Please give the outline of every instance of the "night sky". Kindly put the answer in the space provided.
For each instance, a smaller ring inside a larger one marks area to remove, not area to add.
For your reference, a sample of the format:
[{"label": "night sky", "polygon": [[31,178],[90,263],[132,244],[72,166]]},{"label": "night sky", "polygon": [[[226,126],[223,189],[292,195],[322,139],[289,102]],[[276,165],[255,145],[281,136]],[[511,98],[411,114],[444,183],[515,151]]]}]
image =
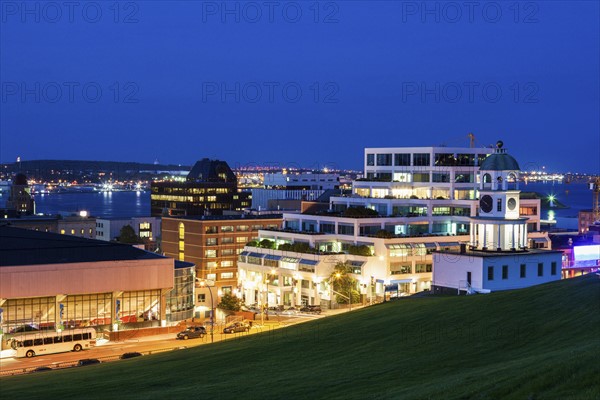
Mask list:
[{"label": "night sky", "polygon": [[479,147],[501,140],[522,165],[543,166],[552,171],[600,173],[600,88],[599,1],[476,2],[473,9],[461,2],[374,2],[370,1],[300,2],[106,1],[80,2],[72,8],[62,2],[0,1],[0,70],[1,76],[0,161],[43,159],[84,159],[191,164],[202,157],[221,158],[233,165],[292,163],[306,167],[362,168],[363,147],[394,146],[468,146],[467,133],[474,132]]}]

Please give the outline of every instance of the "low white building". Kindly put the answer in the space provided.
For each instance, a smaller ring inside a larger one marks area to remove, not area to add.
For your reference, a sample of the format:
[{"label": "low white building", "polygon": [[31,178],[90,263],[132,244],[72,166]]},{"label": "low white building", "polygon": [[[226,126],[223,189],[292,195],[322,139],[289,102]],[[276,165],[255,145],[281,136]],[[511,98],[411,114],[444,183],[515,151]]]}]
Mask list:
[{"label": "low white building", "polygon": [[339,175],[335,174],[314,172],[298,173],[283,173],[265,173],[264,176],[263,183],[265,188],[274,189],[303,190],[320,190],[337,189],[339,186]]},{"label": "low white building", "polygon": [[154,242],[159,235],[160,237],[161,227],[161,219],[157,217],[132,217],[130,218],[96,218],[96,239],[99,240],[111,241],[116,239],[120,234],[121,229],[126,225],[130,225],[138,236],[143,239],[147,239]]},{"label": "low white building", "polygon": [[541,250],[537,240],[528,237],[528,219],[520,215],[520,203],[518,183],[519,166],[516,160],[505,152],[502,142],[498,142],[496,152],[482,162],[479,173],[479,205],[477,215],[470,218],[470,236],[469,245],[461,245],[458,251],[452,250],[436,251],[433,260],[433,292],[442,292],[446,290],[487,293],[491,291],[522,288],[561,279],[561,269],[562,251]]}]

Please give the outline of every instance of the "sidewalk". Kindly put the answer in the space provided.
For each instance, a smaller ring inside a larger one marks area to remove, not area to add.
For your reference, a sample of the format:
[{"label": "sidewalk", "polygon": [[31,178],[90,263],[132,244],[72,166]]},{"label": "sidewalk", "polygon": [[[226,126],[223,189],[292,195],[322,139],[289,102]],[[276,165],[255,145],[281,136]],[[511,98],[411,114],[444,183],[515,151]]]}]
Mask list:
[{"label": "sidewalk", "polygon": [[0,359],[8,358],[12,358],[15,357],[16,353],[16,351],[12,349],[8,349],[4,350],[1,350],[0,353]]}]

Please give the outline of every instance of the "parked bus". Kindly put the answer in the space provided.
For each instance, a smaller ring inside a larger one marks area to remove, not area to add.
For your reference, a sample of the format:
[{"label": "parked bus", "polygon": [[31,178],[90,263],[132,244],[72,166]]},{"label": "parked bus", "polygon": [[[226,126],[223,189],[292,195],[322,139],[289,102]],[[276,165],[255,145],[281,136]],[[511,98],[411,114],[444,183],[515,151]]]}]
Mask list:
[{"label": "parked bus", "polygon": [[73,351],[77,352],[86,349],[92,348],[96,343],[96,331],[92,328],[87,328],[83,329],[78,329],[66,330],[62,332],[42,331],[35,332],[17,335],[11,339],[11,346],[16,352],[16,357],[33,357],[37,355],[58,353],[63,352]]}]

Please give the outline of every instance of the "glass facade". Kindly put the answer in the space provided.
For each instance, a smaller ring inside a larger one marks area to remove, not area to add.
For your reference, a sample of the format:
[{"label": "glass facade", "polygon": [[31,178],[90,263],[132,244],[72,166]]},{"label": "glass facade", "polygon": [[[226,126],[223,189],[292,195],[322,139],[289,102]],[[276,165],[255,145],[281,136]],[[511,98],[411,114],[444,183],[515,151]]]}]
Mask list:
[{"label": "glass facade", "polygon": [[167,304],[166,310],[167,314],[166,317],[167,321],[178,321],[193,317],[194,309],[194,296],[195,274],[195,266],[184,268],[175,268],[174,287],[169,293],[166,300]]},{"label": "glass facade", "polygon": [[9,299],[2,306],[1,329],[6,333],[14,333],[32,329],[27,326],[42,330],[72,329],[92,326],[110,329],[113,316],[117,318],[117,322],[125,324],[137,323],[147,321],[160,321],[161,290],[147,290],[145,291],[123,292],[113,300],[113,293],[105,293],[29,298],[23,299]]},{"label": "glass facade", "polygon": [[8,299],[2,306],[3,311],[2,316],[2,323],[1,327],[4,333],[13,333],[25,325],[30,325],[38,329],[55,329],[55,297],[39,297],[41,298],[18,299]]},{"label": "glass facade", "polygon": [[67,296],[64,300],[59,302],[59,311],[60,323],[65,329],[101,325],[110,325],[111,321],[111,305],[112,295],[109,293],[100,293],[102,294],[74,295]]}]

